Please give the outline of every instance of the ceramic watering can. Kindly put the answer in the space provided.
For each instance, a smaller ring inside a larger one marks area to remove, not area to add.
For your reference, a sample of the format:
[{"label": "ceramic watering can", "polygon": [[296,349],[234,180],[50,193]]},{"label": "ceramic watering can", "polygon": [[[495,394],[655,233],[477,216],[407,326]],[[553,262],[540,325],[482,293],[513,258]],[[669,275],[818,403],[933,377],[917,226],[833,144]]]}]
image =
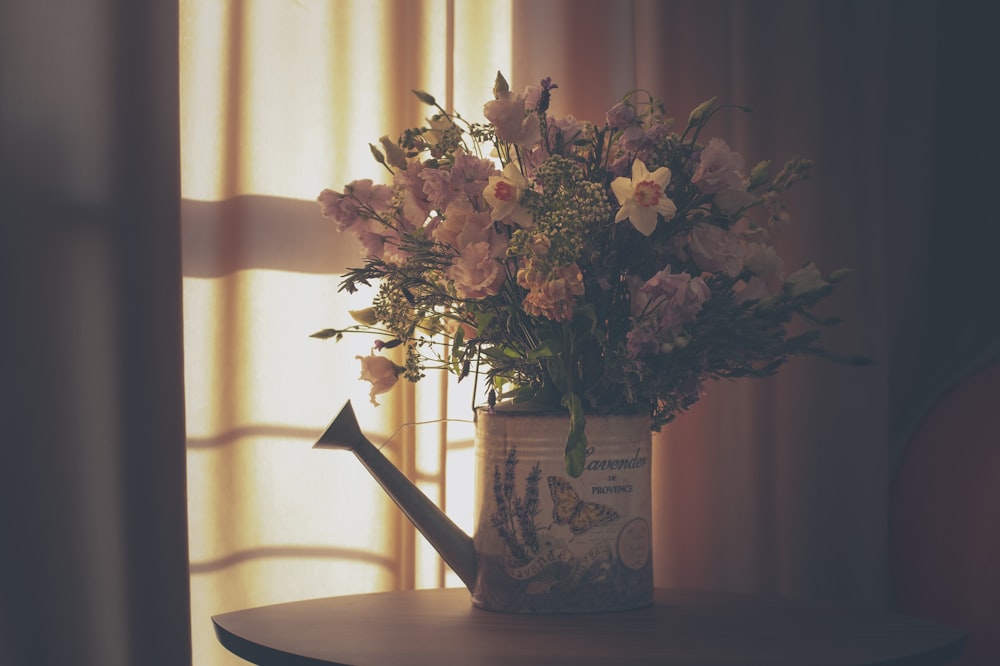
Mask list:
[{"label": "ceramic watering can", "polygon": [[476,534],[472,538],[454,523],[364,436],[349,401],[313,447],[351,450],[470,591],[473,605],[500,612],[596,612],[635,608],[652,603],[653,583],[650,544],[650,469],[648,465],[651,436],[646,418],[629,416],[587,417],[588,455],[581,478],[567,477],[563,456],[569,416],[564,412],[510,412],[475,410],[477,467]]}]

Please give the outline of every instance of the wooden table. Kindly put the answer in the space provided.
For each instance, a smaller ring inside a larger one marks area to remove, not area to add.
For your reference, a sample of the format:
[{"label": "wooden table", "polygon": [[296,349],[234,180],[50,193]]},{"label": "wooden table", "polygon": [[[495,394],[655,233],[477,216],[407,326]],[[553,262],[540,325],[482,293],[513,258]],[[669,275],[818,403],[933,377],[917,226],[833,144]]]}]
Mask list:
[{"label": "wooden table", "polygon": [[258,665],[304,665],[395,666],[426,663],[440,666],[519,665],[569,665],[674,664],[687,666],[732,665],[819,665],[890,664],[894,666],[946,664],[961,653],[965,638],[963,632],[912,618],[879,611],[795,605],[789,601],[734,594],[658,589],[653,606],[633,611],[587,615],[514,615],[493,613],[471,607],[466,589],[440,589],[345,596],[301,601],[227,613],[212,617],[219,642],[238,656]]}]

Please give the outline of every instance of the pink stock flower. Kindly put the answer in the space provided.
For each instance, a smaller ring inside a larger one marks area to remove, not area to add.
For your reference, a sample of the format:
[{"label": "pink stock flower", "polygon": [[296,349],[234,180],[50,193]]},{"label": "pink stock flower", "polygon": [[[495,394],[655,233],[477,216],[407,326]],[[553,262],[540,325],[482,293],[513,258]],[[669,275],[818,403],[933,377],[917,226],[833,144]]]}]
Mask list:
[{"label": "pink stock flower", "polygon": [[516,277],[519,285],[529,290],[528,295],[524,298],[523,305],[525,312],[533,316],[546,318],[555,321],[568,321],[572,316],[576,298],[584,294],[583,274],[576,263],[554,269],[547,275],[533,267],[533,262],[529,261],[527,266],[519,270]]},{"label": "pink stock flower", "polygon": [[632,304],[633,329],[627,334],[627,349],[632,356],[661,353],[665,347],[672,344],[675,336],[685,324],[693,320],[711,295],[709,288],[701,277],[693,277],[686,273],[671,273],[669,265],[633,291]]}]

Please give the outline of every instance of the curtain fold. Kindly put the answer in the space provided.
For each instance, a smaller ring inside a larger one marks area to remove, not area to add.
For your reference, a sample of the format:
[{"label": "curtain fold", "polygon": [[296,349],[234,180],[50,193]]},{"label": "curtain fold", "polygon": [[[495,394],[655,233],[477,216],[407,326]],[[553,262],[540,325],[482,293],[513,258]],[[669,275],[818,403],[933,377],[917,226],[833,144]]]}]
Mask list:
[{"label": "curtain fold", "polygon": [[94,1],[79,3],[5,3],[0,12],[0,187],[0,281],[4,329],[0,506],[2,545],[0,663],[9,664],[153,665],[190,663],[184,414],[181,336],[177,6]]}]

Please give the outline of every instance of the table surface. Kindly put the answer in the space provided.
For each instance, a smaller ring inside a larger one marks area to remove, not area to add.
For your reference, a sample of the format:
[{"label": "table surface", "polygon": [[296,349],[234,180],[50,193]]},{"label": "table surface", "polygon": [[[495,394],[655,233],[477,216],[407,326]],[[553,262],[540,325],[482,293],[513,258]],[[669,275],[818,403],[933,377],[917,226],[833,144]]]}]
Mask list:
[{"label": "table surface", "polygon": [[657,664],[695,666],[766,664],[850,666],[855,664],[944,665],[960,654],[966,637],[962,631],[883,611],[802,605],[783,599],[700,591],[656,589],[654,605],[642,609],[604,614],[558,615],[515,615],[490,612],[472,607],[464,587],[332,597],[261,607],[213,616],[218,641],[237,656],[261,666],[286,665],[399,666],[405,664],[434,664],[439,666],[518,665]]}]

